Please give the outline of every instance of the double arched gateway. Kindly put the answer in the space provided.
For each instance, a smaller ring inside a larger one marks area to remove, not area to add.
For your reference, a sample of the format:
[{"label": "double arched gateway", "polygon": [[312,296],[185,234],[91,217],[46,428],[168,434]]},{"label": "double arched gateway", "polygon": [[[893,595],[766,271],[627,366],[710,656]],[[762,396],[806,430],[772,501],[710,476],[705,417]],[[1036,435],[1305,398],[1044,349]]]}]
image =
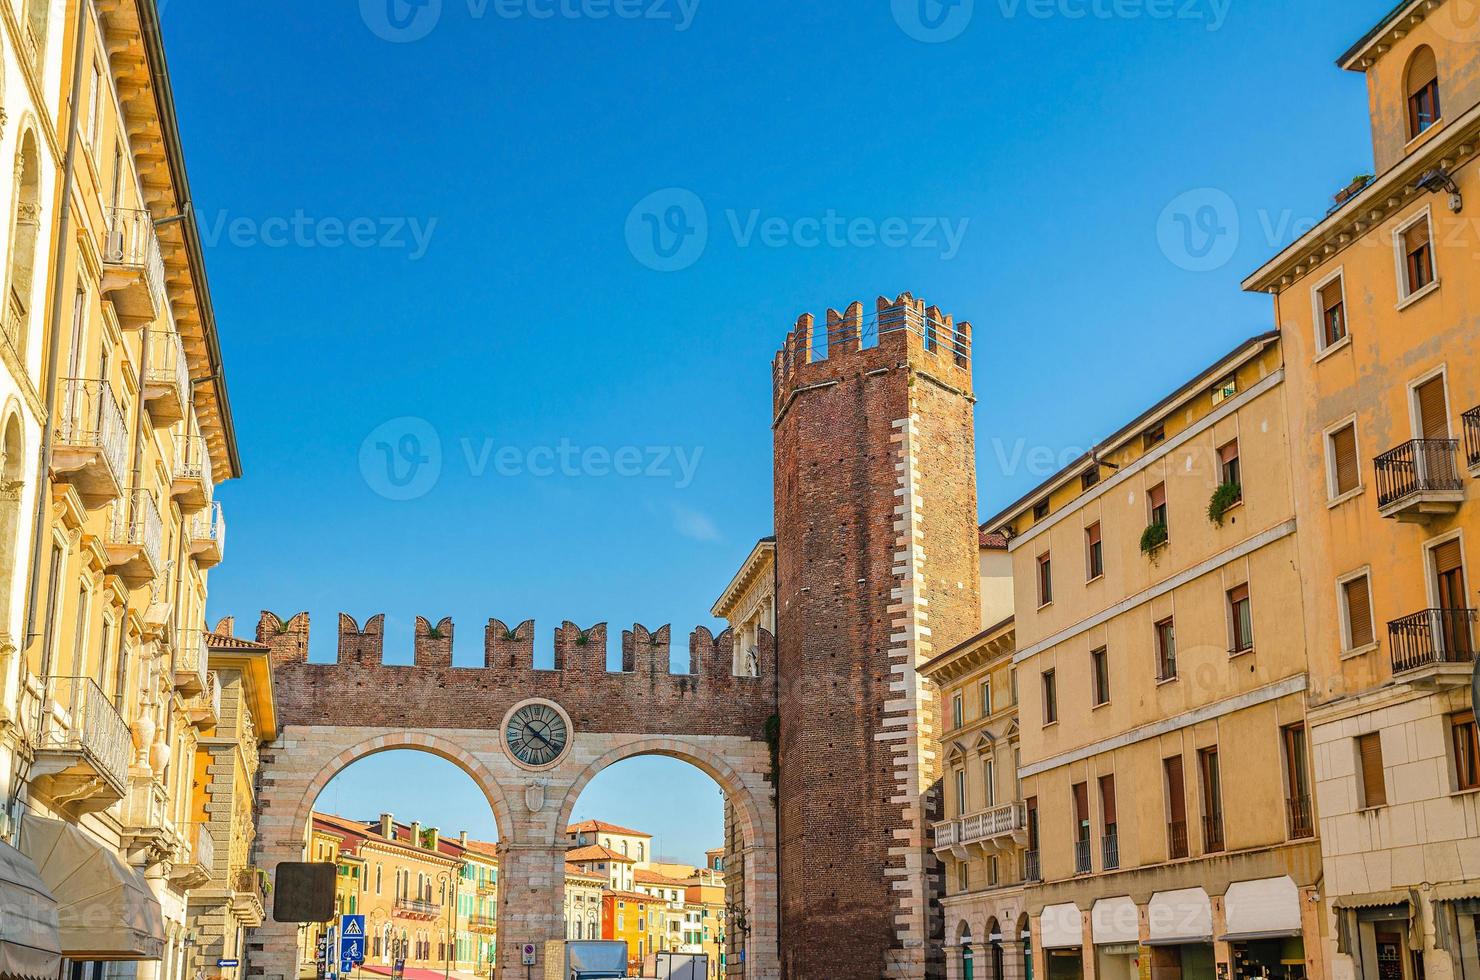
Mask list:
[{"label": "double arched gateway", "polygon": [[[534,943],[542,966],[565,937],[562,912],[567,826],[580,793],[599,772],[623,759],[652,754],[680,759],[701,769],[722,787],[742,846],[737,863],[746,869],[742,889],[729,898],[742,909],[737,955],[747,978],[779,978],[776,908],[776,836],[767,721],[775,711],[774,652],[765,636],[760,677],[734,677],[729,633],[714,637],[702,628],[690,636],[691,674],[675,675],[668,671],[668,628],[651,633],[639,626],[623,633],[623,672],[607,672],[605,626],[581,630],[568,622],[556,631],[556,670],[533,668],[533,622],[511,628],[494,619],[487,624],[484,668],[452,667],[452,622],[417,621],[414,664],[398,667],[382,663],[383,623],[378,615],[362,627],[342,615],[336,664],[307,663],[308,617],[301,614],[285,622],[264,613],[257,636],[272,649],[282,724],[280,738],[263,754],[256,863],[270,872],[279,862],[302,860],[314,800],[334,776],[363,757],[394,749],[422,749],[460,766],[486,796],[498,826],[500,866],[498,965],[501,975],[522,977],[521,946]],[[563,717],[567,732],[552,762],[511,749],[504,725],[533,705]],[[297,966],[297,928],[269,921],[257,931],[253,962],[269,980],[293,980]]]}]

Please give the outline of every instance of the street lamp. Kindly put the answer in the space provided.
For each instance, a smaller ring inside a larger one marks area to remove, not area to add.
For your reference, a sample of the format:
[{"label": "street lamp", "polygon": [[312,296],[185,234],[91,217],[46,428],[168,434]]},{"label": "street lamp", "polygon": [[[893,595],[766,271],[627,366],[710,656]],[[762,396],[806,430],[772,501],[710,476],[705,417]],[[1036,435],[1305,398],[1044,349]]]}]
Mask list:
[{"label": "street lamp", "polygon": [[[450,980],[450,965],[453,954],[454,936],[454,919],[457,887],[454,875],[450,870],[438,873],[438,880],[443,882],[444,888],[442,895],[447,914],[446,943],[444,950],[444,980]],[[450,891],[452,902],[447,901]]]}]

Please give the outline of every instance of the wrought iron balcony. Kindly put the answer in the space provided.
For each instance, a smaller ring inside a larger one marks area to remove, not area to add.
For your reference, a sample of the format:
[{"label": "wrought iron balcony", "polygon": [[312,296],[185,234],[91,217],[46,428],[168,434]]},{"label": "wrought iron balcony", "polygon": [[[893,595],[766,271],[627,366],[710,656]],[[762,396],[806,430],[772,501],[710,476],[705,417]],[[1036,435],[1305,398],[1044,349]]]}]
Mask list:
[{"label": "wrought iron balcony", "polygon": [[467,925],[468,931],[476,933],[491,934],[496,933],[496,917],[487,915],[472,915],[467,917]]},{"label": "wrought iron balcony", "polygon": [[112,502],[106,542],[108,566],[128,584],[136,587],[152,580],[162,572],[163,524],[158,505],[152,492],[143,488],[134,488]]},{"label": "wrought iron balcony", "polygon": [[476,887],[476,893],[481,896],[488,896],[496,894],[497,890],[497,881],[493,879],[485,879],[478,880]]},{"label": "wrought iron balcony", "polygon": [[1292,796],[1287,802],[1289,837],[1293,839],[1307,839],[1315,836],[1312,803],[1309,795]]},{"label": "wrought iron balcony", "polygon": [[210,503],[213,495],[213,481],[209,449],[203,437],[196,433],[179,434],[175,438],[171,494],[185,511],[192,512],[204,507]]},{"label": "wrought iron balcony", "polygon": [[1037,882],[1042,880],[1040,857],[1040,852],[1036,849],[1031,849],[1023,852],[1023,881],[1028,882]]},{"label": "wrought iron balcony", "polygon": [[41,723],[32,780],[39,780],[52,800],[63,801],[81,813],[104,809],[124,798],[128,788],[128,766],[132,746],[129,729],[121,714],[93,679],[86,677],[54,677],[48,680],[45,711]]},{"label": "wrought iron balcony", "polygon": [[1168,851],[1170,859],[1184,858],[1188,856],[1188,846],[1187,825],[1185,820],[1168,822]]},{"label": "wrought iron balcony", "polygon": [[1102,841],[1102,870],[1108,871],[1119,869],[1118,830],[1110,829],[1106,833]]},{"label": "wrought iron balcony", "polygon": [[1433,683],[1443,685],[1467,682],[1475,655],[1474,626],[1477,616],[1476,609],[1454,609],[1432,608],[1388,623],[1389,643],[1393,674],[1411,683]]},{"label": "wrought iron balcony", "polygon": [[172,328],[164,330],[147,330],[145,336],[148,351],[143,396],[152,420],[158,425],[164,426],[184,418],[192,403],[192,390],[186,354],[179,334]]},{"label": "wrought iron balcony", "polygon": [[118,317],[139,321],[152,320],[163,315],[167,306],[163,260],[151,212],[145,210],[114,208],[108,211],[107,238],[103,252],[104,272],[101,289],[110,298]]},{"label": "wrought iron balcony", "polygon": [[196,695],[207,689],[207,655],[203,629],[179,629],[176,635],[174,647],[174,685],[182,692],[188,695]]},{"label": "wrought iron balcony", "polygon": [[1202,817],[1203,826],[1204,848],[1205,853],[1213,853],[1223,851],[1225,846],[1223,822],[1221,812]]},{"label": "wrought iron balcony", "polygon": [[110,385],[104,380],[67,378],[62,383],[55,425],[55,440],[51,468],[58,479],[71,483],[83,497],[95,500],[117,497],[122,491],[128,448],[125,419]]},{"label": "wrought iron balcony", "polygon": [[1462,420],[1464,432],[1467,463],[1472,475],[1480,477],[1480,405],[1464,413]]},{"label": "wrought iron balcony", "polygon": [[1074,841],[1075,863],[1075,874],[1087,874],[1092,870],[1091,853],[1091,842],[1088,838]]},{"label": "wrought iron balcony", "polygon": [[1458,462],[1458,439],[1419,439],[1405,443],[1379,456],[1375,461],[1379,513],[1384,517],[1406,522],[1424,522],[1456,511],[1464,496],[1464,486]]},{"label": "wrought iron balcony", "polygon": [[213,727],[219,723],[221,711],[221,689],[217,672],[208,671],[201,691],[192,697],[186,707],[187,714],[192,724],[198,727],[207,728]]},{"label": "wrought iron balcony", "polygon": [[441,904],[427,900],[397,897],[394,902],[393,915],[399,917],[426,920],[433,920],[440,916],[442,909]]},{"label": "wrought iron balcony", "polygon": [[213,502],[193,517],[190,526],[190,539],[191,553],[199,567],[208,568],[212,567],[220,562],[224,553],[224,543],[226,530],[220,502]]}]

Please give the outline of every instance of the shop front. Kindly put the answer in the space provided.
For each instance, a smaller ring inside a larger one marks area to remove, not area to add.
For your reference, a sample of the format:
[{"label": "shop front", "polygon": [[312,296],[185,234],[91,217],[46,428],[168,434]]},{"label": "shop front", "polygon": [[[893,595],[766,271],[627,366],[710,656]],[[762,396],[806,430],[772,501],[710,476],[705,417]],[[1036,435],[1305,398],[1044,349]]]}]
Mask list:
[{"label": "shop front", "polygon": [[1084,980],[1083,949],[1084,943],[1082,914],[1075,904],[1065,904],[1045,906],[1040,915],[1040,935],[1045,961],[1043,969],[1046,980]]},{"label": "shop front", "polygon": [[1091,909],[1091,929],[1097,980],[1140,980],[1141,958],[1146,950],[1140,945],[1138,908],[1130,897],[1117,897],[1098,900]]},{"label": "shop front", "polygon": [[1151,948],[1150,980],[1215,980],[1216,972],[1213,942],[1213,924],[1211,902],[1205,890],[1201,887],[1154,893],[1148,906],[1149,944]]},{"label": "shop front", "polygon": [[1350,956],[1356,980],[1425,980],[1422,948],[1421,904],[1416,893],[1402,890],[1388,892],[1342,896],[1333,903],[1337,922],[1337,952]]},{"label": "shop front", "polygon": [[1220,938],[1229,944],[1232,974],[1235,979],[1262,978],[1266,980],[1306,980],[1306,955],[1303,937],[1299,891],[1293,880],[1287,876],[1231,883],[1225,895],[1224,904],[1226,933]]}]

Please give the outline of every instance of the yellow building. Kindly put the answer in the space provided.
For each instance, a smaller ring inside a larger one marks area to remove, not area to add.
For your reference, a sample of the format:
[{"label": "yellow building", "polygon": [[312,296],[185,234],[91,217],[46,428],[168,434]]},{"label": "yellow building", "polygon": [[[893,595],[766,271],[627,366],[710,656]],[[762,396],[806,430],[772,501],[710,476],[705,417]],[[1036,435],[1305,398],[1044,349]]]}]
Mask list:
[{"label": "yellow building", "polygon": [[464,831],[457,840],[463,851],[462,883],[459,890],[456,935],[455,968],[483,976],[490,975],[495,962],[497,926],[498,886],[498,856],[496,843],[469,839]]},{"label": "yellow building", "polygon": [[1023,867],[1034,976],[1107,979],[1323,976],[1317,904],[1322,868],[1312,815],[1305,729],[1306,655],[1284,401],[1285,364],[1277,334],[1246,341],[985,525],[982,530],[1005,536],[1012,566],[1021,781],[1027,833]]},{"label": "yellow building", "polygon": [[1284,338],[1296,512],[1310,667],[1310,739],[1324,864],[1325,942],[1335,980],[1445,980],[1480,976],[1475,920],[1480,913],[1480,753],[1467,683],[1475,648],[1475,579],[1469,563],[1480,529],[1474,477],[1480,476],[1480,362],[1475,323],[1480,301],[1474,209],[1480,204],[1480,67],[1472,2],[1402,2],[1339,60],[1341,68],[1365,75],[1376,173],[1345,188],[1324,220],[1245,280],[1245,288],[1270,293]]},{"label": "yellow building", "polygon": [[660,916],[663,904],[640,892],[608,889],[602,892],[602,939],[627,942],[629,952],[629,974],[639,975],[646,958],[654,950],[657,928],[652,916],[655,912]]},{"label": "yellow building", "polygon": [[[1028,925],[1023,884],[1027,813],[1017,778],[1019,747],[1017,712],[1013,680],[1014,628],[1011,616],[922,666],[921,673],[938,687],[945,712],[941,738],[944,779],[944,820],[933,827],[933,848],[945,867],[945,896],[941,902],[946,928],[947,974],[953,980],[1021,980],[1028,972],[1023,941]],[[983,549],[1006,553],[1006,540],[983,534]]]},{"label": "yellow building", "polygon": [[711,978],[726,978],[727,937],[726,924],[726,897],[724,875],[717,871],[700,869],[686,886],[684,904],[684,944],[681,951],[706,953]]},{"label": "yellow building", "polygon": [[654,951],[679,950],[683,947],[684,918],[687,889],[687,874],[682,878],[669,876],[668,871],[673,869],[673,865],[663,864],[661,870],[640,870],[634,874],[634,891],[651,896],[655,902],[654,917],[659,920],[655,930]]},{"label": "yellow building", "polygon": [[[567,829],[567,846],[572,850],[592,846],[602,847],[632,861],[636,866],[647,867],[652,859],[651,846],[652,838],[650,834],[598,820],[589,820],[571,825]],[[629,881],[619,886],[630,889],[631,885]]]},{"label": "yellow building", "polygon": [[[192,782],[201,734],[214,720],[217,689],[209,671],[204,620],[208,570],[221,560],[224,533],[213,487],[239,470],[218,341],[153,0],[58,3],[29,0],[6,6],[0,25],[6,80],[2,137],[18,164],[8,197],[0,425],[5,491],[0,494],[0,671],[4,695],[0,769],[8,777],[5,835],[36,862],[63,909],[59,944],[86,977],[99,974],[101,961],[134,960],[140,980],[185,980],[196,959],[188,911],[190,892],[210,880],[211,836],[196,823]],[[115,900],[80,919],[70,869],[87,860],[121,881]],[[98,918],[136,928],[97,928]]]}]

